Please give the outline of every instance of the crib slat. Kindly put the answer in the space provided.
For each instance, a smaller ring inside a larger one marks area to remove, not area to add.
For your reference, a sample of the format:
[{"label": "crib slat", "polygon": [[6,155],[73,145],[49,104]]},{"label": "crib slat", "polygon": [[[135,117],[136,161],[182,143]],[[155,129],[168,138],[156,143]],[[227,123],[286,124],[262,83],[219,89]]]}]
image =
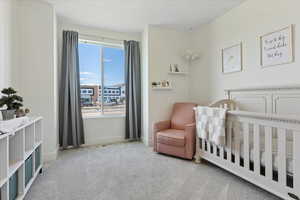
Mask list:
[{"label": "crib slat", "polygon": [[207,152],[211,154],[211,144],[209,140],[207,140]]},{"label": "crib slat", "polygon": [[240,127],[239,123],[235,123],[235,127],[234,130],[235,130],[234,134],[235,138],[234,136],[235,142],[234,140],[235,150],[235,163],[238,167],[240,163]]},{"label": "crib slat", "polygon": [[227,127],[227,160],[231,162],[231,151],[232,145],[231,147],[232,141],[232,121],[228,120]]},{"label": "crib slat", "polygon": [[286,130],[281,128],[278,128],[278,143],[277,141],[278,147],[278,181],[280,184],[285,186],[286,184]]},{"label": "crib slat", "polygon": [[[300,131],[293,131],[293,150],[293,155],[294,165],[293,170],[294,184],[294,188],[298,188],[297,192],[298,190],[299,192],[300,184],[300,156],[298,155],[300,151]],[[300,191],[299,193],[296,195],[300,195]]]},{"label": "crib slat", "polygon": [[270,180],[272,180],[273,169],[272,158],[272,127],[265,127],[265,165],[266,177]]},{"label": "crib slat", "polygon": [[222,146],[219,147],[220,151],[220,159],[224,160],[224,147]]},{"label": "crib slat", "polygon": [[212,143],[213,147],[213,153],[217,158],[217,145],[213,144]]},{"label": "crib slat", "polygon": [[250,124],[246,123],[245,122],[243,130],[244,136],[243,145],[244,143],[244,156],[243,154],[244,160],[244,167],[248,170],[250,169],[249,164],[249,125]]},{"label": "crib slat", "polygon": [[254,124],[254,142],[253,146],[254,145],[253,150],[254,160],[253,158],[254,162],[254,170],[255,174],[260,175],[260,137],[259,126],[258,124]]},{"label": "crib slat", "polygon": [[201,140],[202,144],[202,151],[205,151],[205,139],[203,139]]}]

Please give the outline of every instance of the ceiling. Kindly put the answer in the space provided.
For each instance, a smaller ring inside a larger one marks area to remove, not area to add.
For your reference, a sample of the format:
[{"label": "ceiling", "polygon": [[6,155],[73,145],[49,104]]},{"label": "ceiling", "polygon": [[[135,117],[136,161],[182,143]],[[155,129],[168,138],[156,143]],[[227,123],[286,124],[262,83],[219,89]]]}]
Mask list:
[{"label": "ceiling", "polygon": [[141,32],[146,25],[157,25],[180,29],[189,29],[194,28],[208,22],[225,13],[232,8],[240,4],[243,0],[46,0],[50,3],[53,4],[57,11],[59,17],[70,23],[124,32]]}]

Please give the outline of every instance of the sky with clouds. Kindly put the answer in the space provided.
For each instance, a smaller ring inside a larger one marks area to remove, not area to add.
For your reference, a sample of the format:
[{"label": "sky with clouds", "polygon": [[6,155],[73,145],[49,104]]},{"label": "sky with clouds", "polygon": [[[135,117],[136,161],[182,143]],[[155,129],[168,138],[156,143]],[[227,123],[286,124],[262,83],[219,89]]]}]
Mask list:
[{"label": "sky with clouds", "polygon": [[101,85],[100,61],[101,62],[100,57],[101,47],[103,50],[104,75],[104,85],[107,86],[124,83],[124,53],[123,49],[117,48],[112,48],[99,45],[95,44],[79,43],[79,54],[80,76],[80,84],[92,85],[96,84]]}]

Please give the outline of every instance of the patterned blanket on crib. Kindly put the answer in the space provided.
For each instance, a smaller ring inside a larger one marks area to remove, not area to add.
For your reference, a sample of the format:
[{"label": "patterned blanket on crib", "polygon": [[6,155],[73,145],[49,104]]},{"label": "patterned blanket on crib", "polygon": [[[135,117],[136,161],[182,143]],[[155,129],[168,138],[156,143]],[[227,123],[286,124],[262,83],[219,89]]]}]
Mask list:
[{"label": "patterned blanket on crib", "polygon": [[196,115],[196,121],[197,133],[198,137],[202,138],[212,142],[217,145],[222,145],[223,147],[226,143],[225,126],[226,115],[227,109],[222,108],[218,108],[208,107],[198,106],[195,111]]}]

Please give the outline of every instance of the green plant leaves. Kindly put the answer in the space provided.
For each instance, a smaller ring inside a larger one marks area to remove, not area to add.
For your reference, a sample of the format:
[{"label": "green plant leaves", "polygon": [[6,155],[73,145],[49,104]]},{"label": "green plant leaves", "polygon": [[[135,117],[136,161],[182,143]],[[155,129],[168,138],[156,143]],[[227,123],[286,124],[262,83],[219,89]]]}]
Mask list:
[{"label": "green plant leaves", "polygon": [[1,93],[9,96],[10,95],[15,94],[18,92],[16,91],[11,87],[8,88],[4,88],[1,92]]},{"label": "green plant leaves", "polygon": [[16,95],[17,92],[11,87],[7,88],[5,88],[0,92],[4,95],[0,98],[0,107],[7,106],[7,110],[18,109],[23,106],[22,101],[23,103],[23,98],[20,96]]}]

